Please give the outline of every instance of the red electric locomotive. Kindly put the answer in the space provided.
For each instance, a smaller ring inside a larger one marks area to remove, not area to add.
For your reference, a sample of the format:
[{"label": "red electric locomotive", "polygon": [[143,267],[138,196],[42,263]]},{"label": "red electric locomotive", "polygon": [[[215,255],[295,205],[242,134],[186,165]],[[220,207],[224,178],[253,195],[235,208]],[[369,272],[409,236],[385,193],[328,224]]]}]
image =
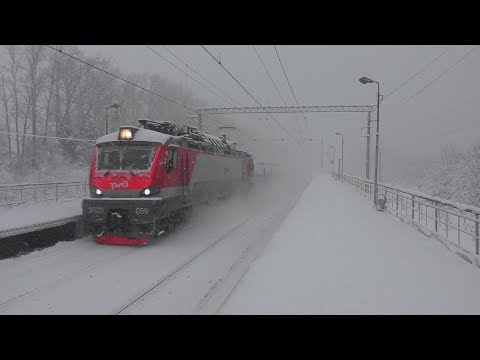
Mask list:
[{"label": "red electric locomotive", "polygon": [[209,199],[228,195],[238,190],[246,192],[253,185],[254,175],[254,167],[251,155],[243,151],[239,151],[232,142],[191,127],[182,127],[169,122],[157,122],[144,119],[139,121],[140,127],[123,126],[118,132],[107,134],[97,140],[89,180],[91,198],[84,199],[82,203],[85,231],[92,234],[96,242],[111,244],[144,245],[151,239],[157,237],[183,219],[194,205]]}]

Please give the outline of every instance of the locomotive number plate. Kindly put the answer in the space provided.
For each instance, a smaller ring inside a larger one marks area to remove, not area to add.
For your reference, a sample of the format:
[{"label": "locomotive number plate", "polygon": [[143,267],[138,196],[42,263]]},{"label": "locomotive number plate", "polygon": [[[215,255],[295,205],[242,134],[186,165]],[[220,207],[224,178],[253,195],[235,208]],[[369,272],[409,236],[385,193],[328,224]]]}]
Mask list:
[{"label": "locomotive number plate", "polygon": [[149,213],[149,209],[147,208],[136,208],[135,211],[136,214],[139,215],[147,215]]},{"label": "locomotive number plate", "polygon": [[102,214],[104,213],[104,209],[101,207],[88,207],[88,213],[91,214]]}]

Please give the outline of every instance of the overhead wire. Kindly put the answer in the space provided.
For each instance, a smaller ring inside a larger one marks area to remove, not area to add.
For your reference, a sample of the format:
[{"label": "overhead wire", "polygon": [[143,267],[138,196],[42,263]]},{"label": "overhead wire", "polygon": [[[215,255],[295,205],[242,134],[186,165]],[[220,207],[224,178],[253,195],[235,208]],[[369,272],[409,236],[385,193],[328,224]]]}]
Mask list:
[{"label": "overhead wire", "polygon": [[274,81],[269,72],[260,55],[254,45],[252,45],[253,48],[262,65],[264,69],[271,81],[273,85],[283,102],[285,106],[288,106],[286,102],[281,93],[276,85],[275,81]]},{"label": "overhead wire", "polygon": [[[146,92],[156,96],[174,104],[179,107],[187,109],[195,113],[198,113],[195,109],[180,103],[176,101],[144,87],[140,85],[126,79],[113,73],[81,59],[62,50],[49,45],[44,45],[47,47],[86,65],[96,69],[100,71],[118,79],[133,86],[143,90]],[[228,126],[228,125],[220,121],[206,115],[202,115],[209,119],[224,126]],[[238,129],[239,132],[249,137],[253,138],[252,136]]]},{"label": "overhead wire", "polygon": [[406,104],[412,100],[421,93],[427,88],[434,83],[440,79],[446,74],[452,70],[457,65],[463,60],[471,54],[473,53],[473,51],[477,49],[480,45],[477,45],[471,49],[452,65],[449,67],[439,75],[426,85],[423,87],[412,96],[405,102],[402,105]]},{"label": "overhead wire", "polygon": [[383,100],[387,99],[387,98],[405,85],[419,75],[425,71],[445,54],[448,52],[449,48],[446,48],[441,54],[436,57],[424,67],[418,71],[411,77],[406,81],[389,93],[383,98]]},{"label": "overhead wire", "polygon": [[[148,48],[158,56],[165,61],[175,68],[180,71],[206,89],[211,93],[218,97],[230,105],[236,107],[233,103],[221,96],[214,92],[196,79],[191,76],[187,74],[187,72],[182,70],[177,66],[167,59],[162,55],[148,45],[144,45]],[[171,51],[167,47],[163,46],[166,50],[170,52],[173,56],[181,62],[188,68],[198,75],[203,79],[213,86],[214,88],[223,93],[233,101],[238,104],[242,107],[245,107],[240,103],[226,94],[207,79],[202,75],[195,70],[188,64],[182,60]],[[247,114],[251,117],[256,120],[251,114]],[[222,124],[225,125],[227,124]]]},{"label": "overhead wire", "polygon": [[[284,98],[281,93],[272,77],[269,72],[259,53],[254,45],[252,45],[252,47],[254,50],[264,69],[272,83],[278,94],[282,100],[285,106],[288,106]],[[297,115],[296,113],[295,116],[297,119],[297,123],[298,125],[298,120]]]},{"label": "overhead wire", "polygon": [[167,48],[166,46],[162,45],[169,53],[186,66],[193,72],[199,76],[213,87],[223,94],[223,95],[227,97],[232,101],[241,106],[239,107],[244,107],[243,105],[236,100],[231,97],[222,90],[218,88],[218,87],[192,67],[192,66],[188,64],[177,56],[174,52]]},{"label": "overhead wire", "polygon": [[235,106],[234,104],[220,95],[219,95],[207,87],[196,79],[191,76],[185,71],[181,69],[166,58],[151,47],[149,45],[145,45],[148,49],[154,53],[159,57],[172,66],[183,73],[185,73],[186,76],[191,79],[204,88],[214,95],[218,97],[230,105]]},{"label": "overhead wire", "polygon": [[200,45],[209,56],[216,62],[217,62],[222,69],[244,90],[262,109],[275,121],[280,128],[290,136],[301,146],[301,143],[286,129],[268,112],[266,110],[257,100],[245,87],[245,86],[240,83],[222,63],[222,62],[215,57],[204,45]]},{"label": "overhead wire", "polygon": [[[281,66],[286,79],[293,96],[298,107],[300,107],[299,103],[291,85],[287,75],[284,67],[280,56],[276,47],[276,45],[274,45],[274,48]],[[304,113],[302,112],[303,117],[304,115],[305,123],[306,127],[308,128],[307,122],[306,121],[306,117]]]},{"label": "overhead wire", "polygon": [[8,132],[0,131],[0,134],[6,134],[19,136],[30,137],[48,138],[51,139],[69,140],[76,141],[81,141],[96,142],[96,139],[89,139],[77,138],[63,137],[49,136],[43,135],[25,134],[12,132]]}]

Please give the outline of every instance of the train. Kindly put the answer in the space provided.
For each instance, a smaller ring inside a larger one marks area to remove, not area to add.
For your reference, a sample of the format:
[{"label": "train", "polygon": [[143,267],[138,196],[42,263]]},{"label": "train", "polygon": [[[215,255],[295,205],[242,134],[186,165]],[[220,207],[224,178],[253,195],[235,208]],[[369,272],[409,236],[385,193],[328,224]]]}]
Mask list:
[{"label": "train", "polygon": [[140,118],[138,126],[121,126],[117,131],[105,135],[97,139],[89,176],[90,197],[81,200],[85,233],[93,235],[93,239],[98,243],[120,245],[144,245],[187,220],[194,206],[215,199],[227,197],[237,192],[248,194],[254,184],[254,164],[252,155],[237,148],[236,144],[223,137],[216,136],[191,126],[182,126],[166,121],[156,121]]}]

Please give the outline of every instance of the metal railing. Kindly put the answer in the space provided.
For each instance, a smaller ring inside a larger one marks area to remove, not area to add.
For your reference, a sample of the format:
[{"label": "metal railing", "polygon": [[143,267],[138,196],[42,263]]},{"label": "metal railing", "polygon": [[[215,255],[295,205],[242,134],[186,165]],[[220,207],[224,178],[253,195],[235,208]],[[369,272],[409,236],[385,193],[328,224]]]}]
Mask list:
[{"label": "metal railing", "polygon": [[84,181],[80,182],[62,182],[40,183],[9,185],[0,185],[0,206],[10,206],[48,201],[68,200],[86,197],[88,193],[88,181]]},{"label": "metal railing", "polygon": [[[453,247],[466,253],[472,255],[479,255],[479,223],[480,209],[475,208],[452,203],[447,200],[437,198],[415,192],[384,184],[378,183],[378,193],[386,196],[386,207],[391,213],[402,217],[411,221],[421,228],[425,229],[433,233]],[[374,183],[368,180],[347,175],[344,175],[344,182],[354,186],[359,191],[373,202],[373,193]]]}]

